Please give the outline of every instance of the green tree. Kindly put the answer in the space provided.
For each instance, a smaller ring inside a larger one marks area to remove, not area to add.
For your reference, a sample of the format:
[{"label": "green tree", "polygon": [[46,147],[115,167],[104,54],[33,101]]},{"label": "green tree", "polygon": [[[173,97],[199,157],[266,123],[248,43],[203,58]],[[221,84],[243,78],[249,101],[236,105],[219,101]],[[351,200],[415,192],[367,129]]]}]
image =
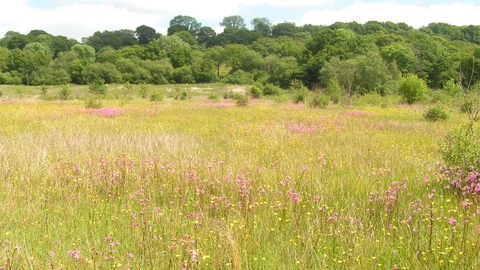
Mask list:
[{"label": "green tree", "polygon": [[357,58],[358,64],[358,69],[356,75],[354,84],[357,92],[361,94],[375,92],[381,95],[385,95],[392,90],[388,88],[390,84],[393,80],[393,77],[387,65],[383,60],[379,53],[374,51],[369,51],[366,56],[361,56]]},{"label": "green tree", "polygon": [[229,27],[234,28],[240,29],[242,28],[246,28],[246,24],[244,20],[241,16],[237,15],[231,15],[233,16],[228,16],[224,17],[222,21],[220,22],[220,26],[227,28]]},{"label": "green tree", "polygon": [[91,63],[93,63],[95,60],[95,54],[96,56],[95,50],[94,48],[88,45],[84,44],[77,44],[73,46],[71,50],[77,53],[79,57],[79,59],[84,59]]},{"label": "green tree", "polygon": [[184,66],[191,65],[192,61],[192,55],[193,51],[190,47],[182,46],[180,47],[175,48],[169,53],[169,57],[174,68],[178,68]]},{"label": "green tree", "polygon": [[278,58],[275,63],[271,68],[269,72],[270,75],[269,80],[270,83],[276,84],[283,88],[288,88],[292,79],[294,79],[294,75],[297,71],[298,65],[297,60],[293,57],[285,57],[281,58]]},{"label": "green tree", "polygon": [[251,25],[252,25],[254,31],[256,31],[260,33],[264,36],[271,36],[272,32],[272,24],[268,18],[263,17],[261,18],[255,18],[251,21]]},{"label": "green tree", "polygon": [[[201,23],[200,23],[194,18],[190,16],[180,15],[176,15],[170,22],[170,27],[180,26],[182,26],[186,27],[187,32],[188,31],[194,36],[196,35],[201,26]],[[168,35],[173,35],[176,31],[174,32],[170,31],[169,27]]]},{"label": "green tree", "polygon": [[190,32],[186,31],[179,31],[181,32],[177,32],[173,35],[179,37],[181,40],[188,44],[192,46],[192,45],[196,45],[198,44],[196,39],[195,38]]},{"label": "green tree", "polygon": [[428,88],[424,80],[420,79],[416,75],[412,74],[406,74],[399,83],[399,92],[403,97],[405,101],[409,104],[413,104],[414,103],[419,102],[425,99],[425,96],[428,90]]},{"label": "green tree", "polygon": [[107,63],[105,62],[114,63],[122,56],[118,53],[118,51],[109,46],[103,48],[97,53],[96,54],[96,61],[102,63]]},{"label": "green tree", "polygon": [[220,76],[220,69],[223,64],[227,61],[227,57],[224,48],[220,46],[216,46],[214,47],[208,48],[206,52],[205,53],[205,58],[212,60],[215,67],[216,67],[217,71],[217,76]]},{"label": "green tree", "polygon": [[277,24],[272,26],[272,35],[273,37],[288,36],[292,36],[299,31],[299,30],[295,24],[294,22],[282,22],[284,23],[279,23]]},{"label": "green tree", "polygon": [[209,40],[210,39],[216,36],[216,32],[211,27],[203,26],[205,27],[201,27],[198,32],[196,37],[199,44],[206,44]]},{"label": "green tree", "polygon": [[154,40],[160,37],[160,34],[156,32],[157,31],[153,28],[145,25],[141,25],[136,28],[135,32],[135,36],[137,39],[139,44],[141,45],[145,45]]},{"label": "green tree", "polygon": [[382,58],[388,63],[396,62],[399,70],[404,74],[412,71],[414,65],[416,61],[416,57],[413,51],[409,47],[398,44],[390,45],[382,48],[381,53]]}]

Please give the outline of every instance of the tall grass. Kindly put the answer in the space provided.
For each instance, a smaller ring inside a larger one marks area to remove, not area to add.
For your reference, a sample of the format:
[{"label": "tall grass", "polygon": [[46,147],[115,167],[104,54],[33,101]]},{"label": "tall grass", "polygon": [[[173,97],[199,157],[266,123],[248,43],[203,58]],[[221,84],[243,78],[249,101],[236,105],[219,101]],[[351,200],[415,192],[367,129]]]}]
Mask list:
[{"label": "tall grass", "polygon": [[247,107],[236,107],[231,99],[222,104],[195,99],[186,101],[169,100],[160,104],[136,99],[119,108],[115,100],[106,100],[103,110],[85,109],[81,101],[51,102],[32,101],[7,102],[0,104],[0,244],[0,268],[13,269],[319,269],[327,268],[340,269],[474,269],[479,267],[480,227],[478,202],[446,188],[438,169],[437,143],[463,116],[453,114],[448,122],[432,123],[423,120],[422,114],[409,107],[391,105],[385,108],[370,106],[357,110],[334,105],[322,110],[311,109],[304,105],[280,104],[265,101],[253,102]]}]

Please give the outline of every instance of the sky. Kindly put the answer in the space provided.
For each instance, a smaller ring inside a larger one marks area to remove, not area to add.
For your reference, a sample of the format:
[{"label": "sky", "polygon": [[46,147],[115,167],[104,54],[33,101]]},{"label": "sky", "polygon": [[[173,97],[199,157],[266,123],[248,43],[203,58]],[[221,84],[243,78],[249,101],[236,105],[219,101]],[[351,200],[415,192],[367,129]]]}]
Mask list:
[{"label": "sky", "polygon": [[395,23],[403,22],[415,28],[425,26],[432,22],[443,22],[455,25],[480,25],[480,1],[476,0],[393,0],[389,1],[379,0],[365,0],[361,1],[341,0],[174,0],[170,1],[148,0],[0,0],[0,37],[4,36],[7,31],[14,31],[26,34],[31,30],[43,30],[53,35],[60,35],[80,41],[84,37],[89,37],[96,31],[128,29],[133,30],[142,25],[146,25],[156,29],[158,33],[166,34],[171,19],[178,15],[184,15],[193,17],[204,26],[212,27],[217,33],[223,32],[219,24],[225,16],[239,15],[245,20],[248,28],[252,19],[258,17],[265,17],[275,24],[286,21],[293,22],[298,26],[306,24],[323,25],[329,25],[335,22],[348,22],[355,21],[361,24],[371,20],[383,22],[390,21]]}]

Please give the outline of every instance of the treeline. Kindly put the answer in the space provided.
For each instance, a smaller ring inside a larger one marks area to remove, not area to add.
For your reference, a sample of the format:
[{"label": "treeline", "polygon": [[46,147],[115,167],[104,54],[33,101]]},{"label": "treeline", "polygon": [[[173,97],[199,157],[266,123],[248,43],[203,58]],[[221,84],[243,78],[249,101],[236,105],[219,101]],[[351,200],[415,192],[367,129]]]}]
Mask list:
[{"label": "treeline", "polygon": [[99,80],[106,83],[155,84],[224,82],[235,84],[269,84],[284,88],[288,88],[292,80],[299,81],[310,88],[339,85],[347,94],[376,92],[383,95],[396,91],[398,81],[404,74],[414,74],[426,81],[430,88],[439,89],[453,82],[465,86],[475,85],[480,79],[480,26],[456,26],[443,23],[432,23],[417,30],[404,23],[370,21],[364,24],[354,22],[346,23],[338,22],[328,26],[320,25],[308,25],[298,26],[288,21],[274,25],[266,18],[256,18],[251,21],[251,31],[240,16],[227,16],[219,24],[224,27],[223,33],[216,33],[211,27],[203,26],[194,17],[178,15],[171,20],[167,35],[161,35],[151,27],[143,25],[133,30],[99,31],[79,42],[62,36],[54,36],[41,30],[33,30],[25,35],[10,30],[0,41],[0,84],[50,85],[61,84],[87,84]]}]

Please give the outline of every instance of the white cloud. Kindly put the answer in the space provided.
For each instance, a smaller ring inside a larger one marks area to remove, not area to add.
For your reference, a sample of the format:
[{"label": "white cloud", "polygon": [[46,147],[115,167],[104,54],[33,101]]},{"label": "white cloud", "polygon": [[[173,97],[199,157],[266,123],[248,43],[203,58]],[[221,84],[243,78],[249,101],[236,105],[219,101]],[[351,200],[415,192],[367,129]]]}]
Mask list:
[{"label": "white cloud", "polygon": [[55,0],[61,5],[52,9],[42,9],[28,6],[26,0],[3,1],[0,11],[0,37],[10,30],[16,31],[25,34],[34,29],[44,30],[54,35],[62,35],[80,40],[91,35],[96,31],[127,29],[133,30],[137,27],[144,24],[153,27],[158,31],[165,34],[169,25],[169,21],[176,15],[186,15],[194,17],[199,21],[220,31],[217,24],[226,16],[240,14],[245,10],[249,12],[261,5],[265,17],[269,17],[268,10],[265,6],[289,8],[293,17],[297,11],[296,7],[310,6],[316,9],[305,13],[301,19],[285,18],[285,20],[295,20],[298,26],[306,23],[329,25],[337,21],[354,22],[364,23],[369,20],[403,22],[415,27],[426,25],[431,22],[444,22],[457,25],[479,24],[478,17],[480,13],[480,6],[472,4],[433,5],[426,7],[401,5],[396,2],[372,3],[356,2],[342,9],[335,10],[331,9],[320,10],[321,7],[333,3],[334,0],[226,0],[177,0],[161,2],[156,0]]},{"label": "white cloud", "polygon": [[480,13],[480,6],[478,5],[457,3],[453,4],[441,4],[431,5],[427,7],[402,5],[394,2],[386,3],[373,3],[356,2],[352,5],[338,10],[329,9],[306,12],[300,20],[299,25],[309,24],[320,25],[329,25],[337,22],[350,22],[355,21],[359,23],[364,23],[371,20],[383,22],[390,21],[395,23],[404,22],[415,28],[425,26],[432,22],[443,22],[455,25],[468,25],[472,24],[479,25],[478,16]]},{"label": "white cloud", "polygon": [[10,30],[16,31],[25,34],[34,29],[38,29],[43,30],[54,35],[62,35],[79,40],[83,37],[87,37],[91,35],[96,31],[128,29],[134,29],[143,24],[149,25],[154,27],[160,24],[160,18],[154,15],[129,12],[125,9],[103,4],[98,5],[76,4],[63,6],[53,9],[47,10],[30,7],[20,0],[19,2],[9,5],[2,5],[2,9],[0,12],[0,36]]}]

